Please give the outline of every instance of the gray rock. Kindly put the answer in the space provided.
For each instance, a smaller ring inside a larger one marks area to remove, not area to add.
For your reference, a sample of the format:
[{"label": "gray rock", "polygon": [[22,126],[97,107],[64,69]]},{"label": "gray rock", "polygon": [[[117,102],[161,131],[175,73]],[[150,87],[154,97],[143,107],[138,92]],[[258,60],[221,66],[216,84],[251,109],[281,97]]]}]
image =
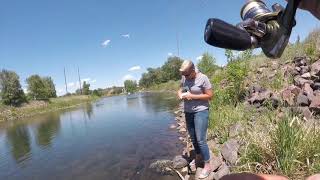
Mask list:
[{"label": "gray rock", "polygon": [[305,66],[307,64],[306,59],[306,57],[295,57],[293,61],[296,67],[297,66]]},{"label": "gray rock", "polygon": [[240,146],[237,141],[238,140],[232,139],[229,140],[223,144],[221,151],[223,158],[228,162],[233,165],[235,164],[238,158],[238,151]]},{"label": "gray rock", "polygon": [[295,67],[295,70],[299,72],[300,74],[301,68],[299,67]]},{"label": "gray rock", "polygon": [[222,164],[223,163],[223,159],[221,154],[219,152],[218,155],[216,155],[211,152],[210,155],[211,158],[210,163],[211,166],[213,171],[217,170]]},{"label": "gray rock", "polygon": [[302,66],[300,67],[301,69],[300,73],[303,74],[304,74],[310,71],[310,70],[309,66]]},{"label": "gray rock", "polygon": [[179,132],[182,133],[186,132],[187,130],[183,127],[181,128],[180,128]]},{"label": "gray rock", "polygon": [[311,78],[311,74],[308,72],[301,75],[301,77],[305,79],[310,80]]},{"label": "gray rock", "polygon": [[228,166],[224,163],[223,163],[220,167],[216,173],[214,173],[214,179],[218,180],[220,179],[224,176],[230,174],[230,170]]},{"label": "gray rock", "polygon": [[312,112],[319,113],[320,111],[320,97],[317,93],[316,96],[313,98],[309,107]]},{"label": "gray rock", "polygon": [[320,75],[320,60],[317,61],[311,65],[310,75],[311,73],[311,75],[319,77]]},{"label": "gray rock", "polygon": [[302,106],[308,106],[309,104],[309,100],[307,96],[301,93],[297,96],[297,105]]},{"label": "gray rock", "polygon": [[313,86],[313,89],[316,90],[320,90],[320,82],[315,82]]},{"label": "gray rock", "polygon": [[178,169],[188,166],[188,162],[185,158],[180,155],[179,156],[175,156],[175,158],[173,160],[173,168]]},{"label": "gray rock", "polygon": [[294,104],[294,99],[296,95],[295,96],[295,91],[293,89],[287,88],[285,89],[281,92],[281,96],[284,102],[290,106],[293,106]]},{"label": "gray rock", "polygon": [[299,76],[297,76],[294,78],[294,82],[296,86],[302,86],[306,83],[312,84],[315,83],[311,80],[308,80],[303,78]]},{"label": "gray rock", "polygon": [[302,87],[303,91],[303,92],[306,96],[307,94],[307,96],[310,102],[314,97],[314,94],[313,89],[312,89],[310,84],[306,83],[305,85],[304,83],[303,89]]}]

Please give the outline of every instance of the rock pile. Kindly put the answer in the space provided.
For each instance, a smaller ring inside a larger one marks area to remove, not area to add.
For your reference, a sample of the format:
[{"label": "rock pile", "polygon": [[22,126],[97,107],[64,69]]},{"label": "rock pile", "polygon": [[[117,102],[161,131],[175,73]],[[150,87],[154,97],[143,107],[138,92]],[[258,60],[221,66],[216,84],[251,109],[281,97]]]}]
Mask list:
[{"label": "rock pile", "polygon": [[308,64],[311,60],[306,57],[295,57],[291,63],[286,65],[282,69],[284,74],[284,78],[292,78],[293,84],[290,85],[278,92],[273,92],[258,85],[254,85],[249,88],[249,94],[245,102],[258,108],[267,104],[271,104],[273,107],[277,107],[281,103],[285,106],[294,108],[299,112],[303,114],[306,119],[312,118],[312,114],[320,114],[320,59],[312,64]]}]

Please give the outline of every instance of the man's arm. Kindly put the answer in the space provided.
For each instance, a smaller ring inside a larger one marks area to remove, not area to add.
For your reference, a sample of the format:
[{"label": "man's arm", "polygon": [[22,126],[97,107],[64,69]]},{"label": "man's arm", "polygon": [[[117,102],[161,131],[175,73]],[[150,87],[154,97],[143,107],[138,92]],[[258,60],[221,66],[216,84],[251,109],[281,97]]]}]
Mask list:
[{"label": "man's arm", "polygon": [[213,98],[213,93],[212,89],[208,89],[203,91],[205,92],[202,94],[191,94],[189,91],[188,94],[184,96],[186,99],[190,100],[194,99],[192,100],[211,100],[212,96]]}]

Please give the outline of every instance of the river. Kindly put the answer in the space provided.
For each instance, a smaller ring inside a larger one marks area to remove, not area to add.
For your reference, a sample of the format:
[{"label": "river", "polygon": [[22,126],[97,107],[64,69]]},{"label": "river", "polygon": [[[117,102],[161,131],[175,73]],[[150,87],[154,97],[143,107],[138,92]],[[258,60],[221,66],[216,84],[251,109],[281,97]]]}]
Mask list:
[{"label": "river", "polygon": [[178,141],[179,135],[175,130],[169,130],[169,125],[175,123],[173,111],[178,105],[176,98],[172,95],[164,93],[141,93],[128,96],[119,96],[104,98],[96,102],[82,105],[77,108],[44,114],[34,117],[0,124],[0,179],[21,180],[48,180],[59,179],[68,180],[72,179],[87,180],[110,180],[135,179],[147,180],[158,179],[173,180],[178,178],[173,176],[163,176],[153,172],[148,168],[150,163],[157,159],[171,159],[182,152],[182,144]]}]

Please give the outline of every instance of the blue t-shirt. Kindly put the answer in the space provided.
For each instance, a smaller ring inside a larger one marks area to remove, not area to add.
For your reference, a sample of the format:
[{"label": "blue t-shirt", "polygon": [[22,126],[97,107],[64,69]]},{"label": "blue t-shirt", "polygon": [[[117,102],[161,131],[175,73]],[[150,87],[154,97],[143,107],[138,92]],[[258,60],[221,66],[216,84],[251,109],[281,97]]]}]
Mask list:
[{"label": "blue t-shirt", "polygon": [[[189,80],[182,76],[181,82],[182,90],[183,92],[190,91],[191,94],[204,94],[204,91],[212,88],[212,86],[207,76],[199,72],[196,76],[195,79]],[[193,112],[197,112],[209,109],[209,101],[207,100],[186,100],[185,98],[184,103],[184,112],[188,112],[192,113]]]}]

